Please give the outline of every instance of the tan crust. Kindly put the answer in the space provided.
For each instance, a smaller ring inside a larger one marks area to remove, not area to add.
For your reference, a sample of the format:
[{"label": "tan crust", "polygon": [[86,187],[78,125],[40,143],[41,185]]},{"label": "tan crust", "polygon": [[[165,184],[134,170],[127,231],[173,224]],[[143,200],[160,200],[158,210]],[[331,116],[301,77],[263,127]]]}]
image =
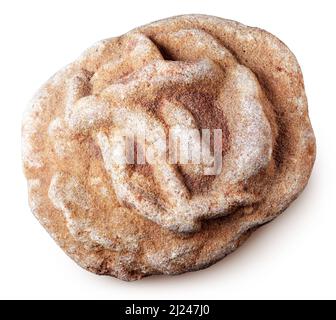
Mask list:
[{"label": "tan crust", "polygon": [[[138,28],[122,36],[101,41],[81,55],[78,59],[54,75],[37,93],[24,117],[22,133],[24,170],[28,181],[30,205],[34,214],[65,252],[81,266],[95,273],[114,276],[124,280],[135,280],[153,274],[177,274],[207,267],[233,251],[257,228],[273,219],[287,208],[307,184],[315,158],[315,138],[310,123],[302,74],[296,58],[282,42],[266,31],[215,17],[200,15],[185,15],[162,20]],[[179,130],[186,127],[197,128],[222,129],[223,168],[218,176],[205,176],[205,163],[173,165],[164,160],[160,145],[172,128]],[[151,131],[151,137],[146,145],[155,155],[151,164],[126,166],[113,164],[113,157],[119,157],[120,136],[125,133],[140,135],[145,131]]]}]

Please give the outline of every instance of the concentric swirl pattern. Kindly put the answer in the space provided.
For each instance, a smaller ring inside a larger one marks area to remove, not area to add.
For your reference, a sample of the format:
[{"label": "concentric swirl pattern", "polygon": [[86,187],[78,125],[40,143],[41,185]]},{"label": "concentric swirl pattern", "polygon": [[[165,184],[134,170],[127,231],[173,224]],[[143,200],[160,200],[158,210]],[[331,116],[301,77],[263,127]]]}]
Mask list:
[{"label": "concentric swirl pattern", "polygon": [[[137,279],[149,274],[162,273],[174,274],[205,267],[234,250],[253,229],[269,221],[285,209],[304,187],[310,174],[315,155],[315,143],[307,112],[307,106],[300,69],[293,55],[278,39],[263,31],[218,18],[194,15],[171,18],[136,29],[121,37],[102,41],[86,52],[76,61],[59,72],[42,87],[24,118],[23,129],[23,154],[32,210],[40,221],[64,250],[82,266],[96,273],[113,275],[126,280]],[[202,145],[202,151],[208,155],[195,164],[182,162],[172,163],[167,160],[167,154],[172,146],[166,143],[172,132],[197,149],[199,141],[187,132],[199,132],[199,138],[205,135],[204,129],[209,129],[208,143]],[[127,153],[135,152],[138,160],[142,157],[142,163],[127,164]],[[125,146],[125,137],[136,138],[135,143]]]}]

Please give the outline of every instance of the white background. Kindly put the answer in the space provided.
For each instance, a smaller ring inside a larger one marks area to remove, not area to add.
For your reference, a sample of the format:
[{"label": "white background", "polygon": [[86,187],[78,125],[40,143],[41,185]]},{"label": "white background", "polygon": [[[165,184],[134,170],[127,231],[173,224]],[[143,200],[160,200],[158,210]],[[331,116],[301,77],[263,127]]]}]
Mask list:
[{"label": "white background", "polygon": [[[335,1],[240,1],[236,0],[224,1],[205,0],[131,1],[125,0],[109,1],[37,1],[0,1],[0,96],[1,100],[0,133],[1,148],[0,207],[0,298],[58,298],[127,299],[208,299],[315,298],[336,298],[336,187],[335,162],[336,104],[335,99],[336,87],[336,44]],[[317,139],[317,159],[311,179],[303,194],[285,213],[270,224],[260,229],[236,252],[217,264],[205,270],[173,277],[154,276],[137,282],[128,283],[112,278],[96,276],[81,269],[62,252],[34,218],[28,206],[25,180],[22,173],[20,147],[20,130],[22,114],[27,103],[39,86],[61,67],[75,59],[81,52],[99,39],[120,35],[137,26],[170,16],[184,13],[197,13],[210,14],[239,21],[248,25],[261,27],[275,34],[289,46],[296,55],[302,67],[309,101],[310,114]]]}]

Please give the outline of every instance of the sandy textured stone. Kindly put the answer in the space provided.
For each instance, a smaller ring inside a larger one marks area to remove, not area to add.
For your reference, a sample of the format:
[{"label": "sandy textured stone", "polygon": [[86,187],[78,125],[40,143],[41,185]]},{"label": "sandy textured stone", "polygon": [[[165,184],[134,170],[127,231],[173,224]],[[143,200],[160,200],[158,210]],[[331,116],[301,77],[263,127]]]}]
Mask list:
[{"label": "sandy textured stone", "polygon": [[[295,57],[281,41],[265,31],[220,18],[198,15],[186,15],[159,21],[136,29],[120,37],[103,40],[81,55],[77,60],[54,75],[39,91],[31,103],[23,122],[23,158],[25,174],[28,180],[30,205],[34,214],[65,252],[81,266],[95,273],[114,276],[124,280],[135,280],[153,274],[177,274],[207,267],[233,251],[258,227],[270,221],[286,209],[307,184],[315,158],[315,140],[308,116],[307,103],[301,71]],[[165,160],[166,151],[162,147],[169,131],[180,132],[186,129],[222,129],[222,160],[218,176],[206,173],[213,158],[206,163],[174,165]],[[114,162],[125,153],[120,139],[125,134],[143,136],[147,132],[152,132],[145,146],[154,154],[149,164],[124,165]]]}]

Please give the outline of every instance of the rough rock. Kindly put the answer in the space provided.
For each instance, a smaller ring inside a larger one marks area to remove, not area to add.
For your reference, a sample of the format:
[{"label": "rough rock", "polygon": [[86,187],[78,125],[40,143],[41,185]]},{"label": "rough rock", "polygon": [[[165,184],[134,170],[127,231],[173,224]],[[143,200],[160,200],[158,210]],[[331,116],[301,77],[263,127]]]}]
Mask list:
[{"label": "rough rock", "polygon": [[[310,124],[302,74],[296,58],[282,42],[266,31],[219,18],[200,15],[188,15],[170,18],[137,28],[122,36],[101,41],[82,54],[77,60],[55,74],[37,93],[24,117],[22,133],[24,170],[28,181],[30,205],[35,216],[67,254],[84,268],[95,273],[114,276],[124,280],[135,280],[153,274],[177,274],[207,267],[230,253],[246,240],[252,231],[275,218],[287,208],[307,184],[315,158],[315,138]],[[215,130],[220,129],[220,166],[214,174],[206,173],[213,158],[194,164],[182,163],[173,164],[166,160],[167,149],[162,148],[169,132],[182,132],[186,128],[199,130],[208,128],[213,142]],[[136,164],[118,163],[118,159],[126,157],[122,137],[127,136],[147,137],[141,142],[151,153],[151,161]]]}]

